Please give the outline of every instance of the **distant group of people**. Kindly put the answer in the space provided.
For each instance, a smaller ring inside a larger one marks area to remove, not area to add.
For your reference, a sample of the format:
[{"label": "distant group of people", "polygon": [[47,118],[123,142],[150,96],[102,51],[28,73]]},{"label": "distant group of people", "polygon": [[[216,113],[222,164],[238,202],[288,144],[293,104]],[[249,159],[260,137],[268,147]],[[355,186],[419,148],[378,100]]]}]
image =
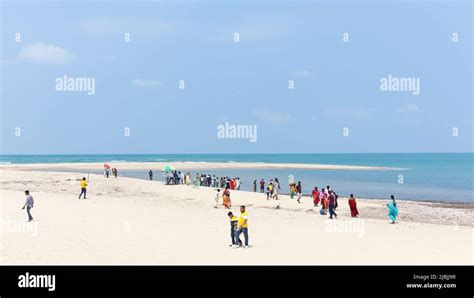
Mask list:
[{"label": "distant group of people", "polygon": [[[325,187],[321,188],[321,192],[316,186],[312,192],[312,196],[314,207],[318,206],[319,202],[321,202],[321,206],[320,213],[322,215],[327,215],[329,211],[329,218],[337,217],[336,210],[338,206],[338,195],[333,191],[329,185]],[[354,217],[358,215],[358,212],[356,208],[355,201],[355,197],[353,200],[353,205],[356,211],[352,212],[352,207],[351,209],[351,213]],[[352,193],[351,195],[352,199],[353,197]],[[351,205],[351,203],[348,204]]]},{"label": "distant group of people", "polygon": [[118,172],[116,168],[104,167],[104,176],[107,178],[111,177],[110,176],[110,172],[112,172],[112,176],[115,178],[119,177],[118,176]]},{"label": "distant group of people", "polygon": [[194,180],[194,183],[195,187],[201,187],[199,186],[206,187],[219,187],[219,178],[214,175],[206,174],[202,174],[196,173]]},{"label": "distant group of people", "polygon": [[293,181],[291,181],[289,182],[290,192],[290,198],[293,199],[294,199],[296,193],[297,197],[297,202],[300,203],[301,203],[302,193],[302,185],[300,181],[299,180],[297,184]]},{"label": "distant group of people", "polygon": [[195,187],[203,186],[204,187],[214,187],[224,189],[228,188],[232,190],[240,190],[241,185],[241,181],[239,177],[230,178],[226,176],[222,177],[218,177],[214,175],[206,174],[201,174],[197,173],[195,177],[194,182]]},{"label": "distant group of people", "polygon": [[[189,184],[190,178],[190,174],[189,172],[185,174],[180,171],[178,171],[174,170],[174,171],[165,172],[165,184],[170,185]],[[153,180],[153,174],[151,170],[150,170],[149,174],[150,176],[150,180]]]},{"label": "distant group of people", "polygon": [[[271,198],[275,200],[278,200],[278,196],[280,189],[281,191],[281,186],[279,181],[278,178],[270,179],[267,185],[265,191],[265,180],[262,178],[259,182],[260,188],[260,192],[262,193],[266,192],[266,197],[268,201]],[[257,193],[257,180],[253,180],[253,191]]]}]

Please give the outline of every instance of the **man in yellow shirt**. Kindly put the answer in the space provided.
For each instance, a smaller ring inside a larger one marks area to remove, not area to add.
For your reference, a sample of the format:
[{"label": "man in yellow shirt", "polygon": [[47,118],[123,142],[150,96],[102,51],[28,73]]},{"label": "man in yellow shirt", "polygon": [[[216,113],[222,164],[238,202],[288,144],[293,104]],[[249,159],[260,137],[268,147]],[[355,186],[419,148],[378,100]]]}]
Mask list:
[{"label": "man in yellow shirt", "polygon": [[[242,205],[240,208],[240,214],[237,223],[237,229],[235,232],[235,237],[236,241],[240,242],[240,234],[243,233],[244,235],[245,240],[245,244],[244,248],[247,249],[248,247],[248,213],[246,210],[245,206]],[[238,248],[239,246],[234,244],[234,248]]]},{"label": "man in yellow shirt", "polygon": [[79,196],[79,198],[80,200],[83,193],[84,195],[84,199],[86,199],[86,192],[87,182],[85,177],[83,177],[81,181],[81,192]]}]

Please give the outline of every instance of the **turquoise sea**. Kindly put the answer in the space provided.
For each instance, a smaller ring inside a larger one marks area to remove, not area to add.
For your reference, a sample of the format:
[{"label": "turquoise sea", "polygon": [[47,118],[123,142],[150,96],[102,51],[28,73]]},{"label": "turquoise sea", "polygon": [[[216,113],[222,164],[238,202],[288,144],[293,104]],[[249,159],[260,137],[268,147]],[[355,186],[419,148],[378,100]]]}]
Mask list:
[{"label": "turquoise sea", "polygon": [[[409,153],[405,154],[377,153],[373,154],[156,154],[136,155],[130,154],[82,155],[0,155],[0,163],[23,163],[60,163],[105,162],[113,164],[115,162],[161,162],[192,161],[223,162],[229,163],[240,162],[289,163],[373,166],[400,168],[404,170],[365,171],[277,169],[265,170],[216,170],[198,171],[219,176],[240,177],[243,182],[242,189],[251,191],[253,180],[268,179],[278,177],[283,186],[283,192],[288,192],[287,185],[288,175],[294,175],[295,179],[302,182],[304,193],[309,194],[314,186],[320,187],[330,185],[341,195],[345,196],[353,192],[357,197],[372,198],[387,198],[391,193],[401,199],[473,203],[473,153]],[[147,171],[123,171],[119,170],[121,175],[143,179],[147,179]],[[403,175],[403,184],[399,183],[400,175]],[[153,169],[158,174],[154,177],[159,178],[159,169]],[[185,169],[195,174],[194,169]],[[102,172],[98,168],[97,173]]]}]

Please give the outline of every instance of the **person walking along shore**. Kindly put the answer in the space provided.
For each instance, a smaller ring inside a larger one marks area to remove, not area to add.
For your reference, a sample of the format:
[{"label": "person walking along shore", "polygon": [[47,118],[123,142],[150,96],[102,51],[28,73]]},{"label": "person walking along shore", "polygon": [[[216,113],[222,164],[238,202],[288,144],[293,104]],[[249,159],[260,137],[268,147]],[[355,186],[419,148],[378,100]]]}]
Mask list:
[{"label": "person walking along shore", "polygon": [[334,215],[337,219],[337,215],[334,209],[335,208],[335,204],[336,198],[332,190],[329,190],[329,198],[328,196],[329,204],[329,211],[330,219],[334,219],[333,218]]},{"label": "person walking along shore", "polygon": [[353,194],[350,194],[350,198],[349,198],[348,202],[350,209],[351,213],[351,217],[357,217],[359,213],[357,208],[356,199],[355,199]]},{"label": "person walking along shore", "polygon": [[394,224],[396,223],[396,219],[398,215],[398,209],[397,204],[395,200],[394,195],[391,195],[391,201],[387,204],[388,210],[388,216],[392,222],[390,223]]},{"label": "person walking along shore", "polygon": [[30,194],[28,190],[25,190],[26,200],[24,206],[23,205],[22,209],[25,209],[26,206],[26,208],[28,217],[28,221],[30,222],[34,219],[33,218],[31,214],[30,209],[33,208],[34,204],[34,202],[33,198]]}]

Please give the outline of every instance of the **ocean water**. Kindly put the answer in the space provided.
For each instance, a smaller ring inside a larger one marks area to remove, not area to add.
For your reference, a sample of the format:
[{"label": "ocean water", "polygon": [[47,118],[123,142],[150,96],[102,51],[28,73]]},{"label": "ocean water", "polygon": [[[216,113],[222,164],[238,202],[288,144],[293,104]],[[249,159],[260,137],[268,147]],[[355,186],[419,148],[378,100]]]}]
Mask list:
[{"label": "ocean water", "polygon": [[[219,176],[240,177],[243,183],[242,190],[253,190],[252,182],[263,178],[267,181],[272,178],[278,178],[282,186],[282,192],[288,193],[288,176],[293,175],[296,181],[301,181],[303,186],[303,192],[309,194],[315,186],[320,187],[329,185],[341,195],[346,196],[353,192],[357,197],[372,198],[387,198],[392,194],[401,199],[432,201],[459,202],[473,203],[473,153],[414,153],[412,154],[164,154],[140,155],[0,155],[0,163],[58,163],[105,162],[112,164],[116,162],[167,162],[172,163],[178,161],[237,162],[296,163],[372,166],[402,168],[402,170],[370,170],[366,171],[342,170],[263,169],[254,170],[248,169],[236,169],[203,170],[183,169],[193,174],[197,172],[213,174]],[[123,171],[119,170],[121,175],[135,178],[148,179],[147,173],[148,169],[141,171]],[[159,169],[154,169],[156,178],[160,179]],[[403,183],[399,183],[401,174],[403,178]],[[97,169],[96,173],[101,173],[101,169]]]}]

